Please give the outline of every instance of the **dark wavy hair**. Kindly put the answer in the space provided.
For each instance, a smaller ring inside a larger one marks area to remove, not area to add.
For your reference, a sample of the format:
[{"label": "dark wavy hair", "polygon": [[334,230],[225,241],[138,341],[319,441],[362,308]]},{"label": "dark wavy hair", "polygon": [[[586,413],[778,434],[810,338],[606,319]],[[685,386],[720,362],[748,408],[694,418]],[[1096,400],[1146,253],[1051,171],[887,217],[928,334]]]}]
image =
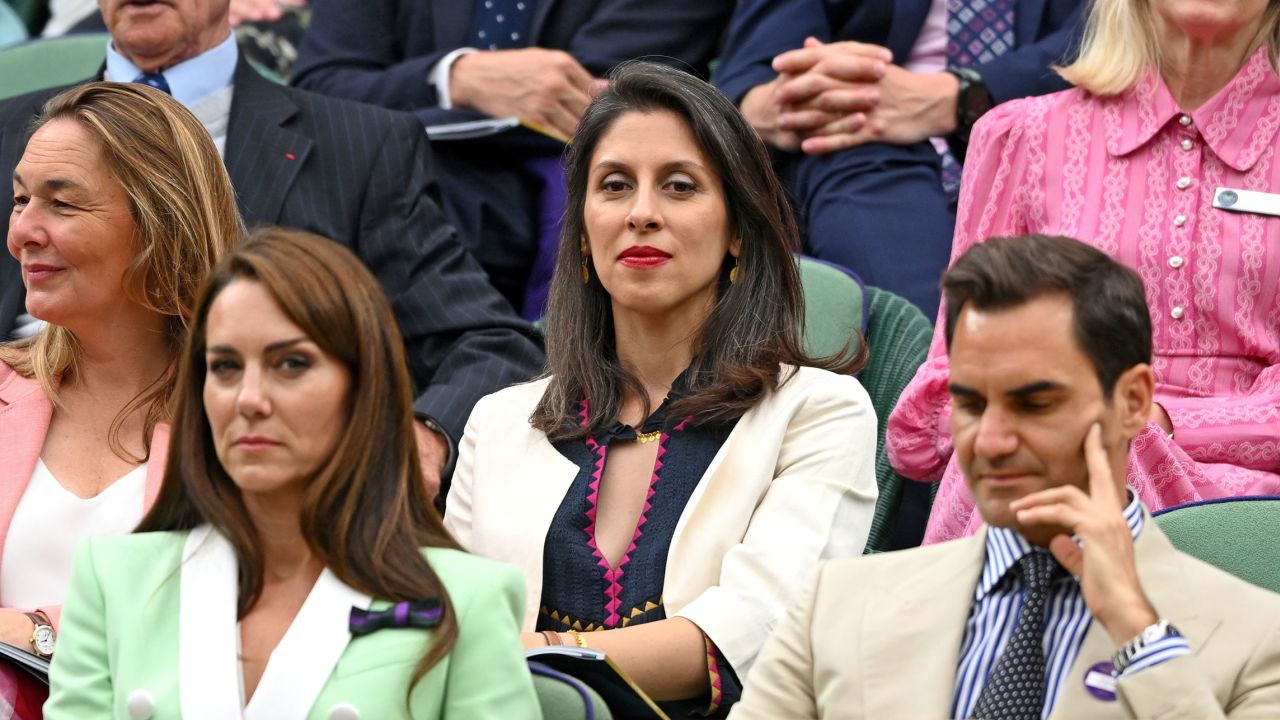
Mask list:
[{"label": "dark wavy hair", "polygon": [[1059,293],[1070,298],[1073,308],[1073,336],[1092,363],[1105,397],[1109,398],[1120,376],[1135,365],[1152,362],[1152,324],[1143,284],[1137,273],[1096,248],[1071,238],[1035,234],[1008,238],[993,238],[978,244],[961,255],[943,277],[942,286],[945,302],[945,339],[949,351],[960,312],[967,306],[984,311],[1014,308],[1045,295]]},{"label": "dark wavy hair", "polygon": [[[844,373],[856,372],[866,362],[865,342],[828,358],[811,358],[803,349],[804,297],[793,254],[800,248],[794,216],[762,142],[731,101],[712,86],[683,71],[654,63],[637,61],[620,65],[609,75],[610,86],[592,101],[566,151],[568,201],[546,316],[546,342],[550,383],[533,414],[531,424],[556,440],[599,434],[614,423],[627,391],[644,400],[644,416],[651,412],[640,381],[623,367],[617,356],[610,296],[593,273],[587,285],[580,281],[585,200],[592,156],[602,136],[625,114],[671,112],[683,119],[721,180],[731,231],[742,239],[737,283],[727,281],[735,260],[726,253],[714,304],[698,335],[686,393],[670,405],[671,417],[690,417],[703,424],[736,420],[781,383],[782,364],[813,366]],[[586,425],[577,422],[581,399],[591,398]]]},{"label": "dark wavy hair", "polygon": [[301,515],[301,530],[309,549],[344,583],[371,596],[395,602],[439,597],[446,610],[433,642],[415,669],[414,684],[452,649],[458,634],[446,589],[419,549],[423,547],[458,548],[443,526],[424,487],[413,433],[412,392],[401,338],[388,302],[373,276],[347,248],[309,233],[277,228],[260,229],[221,260],[197,297],[190,336],[181,357],[168,462],[157,501],[136,532],[186,530],[207,522],[229,539],[239,562],[238,617],[243,617],[261,597],[264,567],[259,538],[238,489],[217,458],[203,400],[206,371],[206,335],[209,310],[221,291],[237,278],[259,282],[312,341],[347,368],[352,379],[347,404],[349,417],[332,456],[320,469],[305,493]]}]

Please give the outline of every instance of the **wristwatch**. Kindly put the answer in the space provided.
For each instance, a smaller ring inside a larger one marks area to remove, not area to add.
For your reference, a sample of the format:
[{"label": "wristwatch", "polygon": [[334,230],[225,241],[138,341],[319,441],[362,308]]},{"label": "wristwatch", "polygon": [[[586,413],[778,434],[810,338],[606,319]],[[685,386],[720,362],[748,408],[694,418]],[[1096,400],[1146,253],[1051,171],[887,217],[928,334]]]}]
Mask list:
[{"label": "wristwatch", "polygon": [[1112,657],[1112,663],[1116,675],[1121,674],[1142,650],[1158,641],[1167,637],[1180,635],[1179,631],[1166,619],[1160,619],[1155,623],[1149,626],[1119,649]]},{"label": "wristwatch", "polygon": [[947,138],[950,147],[957,160],[963,162],[972,129],[978,119],[996,105],[979,72],[971,68],[948,67],[947,72],[955,76],[959,84],[956,106],[956,127]]},{"label": "wristwatch", "polygon": [[30,641],[34,654],[41,658],[48,659],[53,655],[56,637],[56,633],[47,616],[40,612],[26,612],[25,614],[34,624],[34,629]]}]

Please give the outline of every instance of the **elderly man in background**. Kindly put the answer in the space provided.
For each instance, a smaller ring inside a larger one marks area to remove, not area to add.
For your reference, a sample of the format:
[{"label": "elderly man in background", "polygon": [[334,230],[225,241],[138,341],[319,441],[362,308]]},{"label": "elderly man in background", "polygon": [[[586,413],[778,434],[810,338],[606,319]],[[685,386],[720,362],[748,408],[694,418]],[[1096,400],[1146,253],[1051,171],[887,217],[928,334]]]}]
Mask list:
[{"label": "elderly man in background", "polygon": [[[229,25],[229,0],[176,0],[164,3],[134,3],[123,0],[101,0],[101,12],[112,37],[102,80],[142,82],[170,93],[202,122],[222,154],[247,225],[283,225],[312,231],[350,247],[378,278],[395,311],[419,395],[415,405],[420,453],[428,483],[434,486],[449,466],[474,401],[508,384],[529,378],[541,367],[541,350],[458,241],[433,199],[437,194],[428,145],[420,124],[411,116],[279,86],[259,76],[240,55]],[[25,143],[25,127],[56,88],[0,102],[0,168],[9,176]],[[33,321],[23,314],[24,293],[16,261],[0,263],[0,335],[26,334]],[[0,201],[0,212],[8,222],[12,199]]]}]

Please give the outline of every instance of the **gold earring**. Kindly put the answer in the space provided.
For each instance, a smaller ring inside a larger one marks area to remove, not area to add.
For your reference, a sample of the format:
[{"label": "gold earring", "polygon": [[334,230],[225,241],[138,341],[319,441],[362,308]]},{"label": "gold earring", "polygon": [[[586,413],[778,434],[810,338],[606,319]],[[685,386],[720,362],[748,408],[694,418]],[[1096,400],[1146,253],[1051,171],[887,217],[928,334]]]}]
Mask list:
[{"label": "gold earring", "polygon": [[737,260],[735,263],[729,274],[729,282],[732,284],[736,282],[738,276],[739,270],[739,265]]},{"label": "gold earring", "polygon": [[581,261],[581,280],[584,285],[588,284],[590,279],[590,274],[588,264],[588,257],[584,256]]}]

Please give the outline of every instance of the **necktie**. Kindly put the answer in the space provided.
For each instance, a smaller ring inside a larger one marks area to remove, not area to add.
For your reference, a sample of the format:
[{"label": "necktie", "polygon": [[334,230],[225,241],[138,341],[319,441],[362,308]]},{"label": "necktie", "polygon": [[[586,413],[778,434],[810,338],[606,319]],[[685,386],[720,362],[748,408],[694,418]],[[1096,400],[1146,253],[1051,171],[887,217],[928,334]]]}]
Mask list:
[{"label": "necktie", "polygon": [[[948,39],[946,51],[948,66],[970,68],[980,65],[998,57],[1013,49],[1015,42],[1014,32],[1015,0],[947,0],[947,27]],[[943,185],[949,195],[954,199],[960,187],[961,166],[949,151],[943,158]]]},{"label": "necktie", "polygon": [[1017,624],[969,717],[987,720],[1028,720],[1040,718],[1043,706],[1046,668],[1043,645],[1047,603],[1052,581],[1062,569],[1052,555],[1043,551],[1032,551],[1017,561],[1024,585],[1024,594]]},{"label": "necktie", "polygon": [[477,0],[474,6],[469,44],[473,48],[495,50],[527,47],[531,40],[527,37],[532,21],[534,0]]},{"label": "necktie", "polygon": [[167,94],[172,94],[168,83],[162,73],[146,73],[144,72],[134,79],[133,82],[144,84],[159,90]]}]

